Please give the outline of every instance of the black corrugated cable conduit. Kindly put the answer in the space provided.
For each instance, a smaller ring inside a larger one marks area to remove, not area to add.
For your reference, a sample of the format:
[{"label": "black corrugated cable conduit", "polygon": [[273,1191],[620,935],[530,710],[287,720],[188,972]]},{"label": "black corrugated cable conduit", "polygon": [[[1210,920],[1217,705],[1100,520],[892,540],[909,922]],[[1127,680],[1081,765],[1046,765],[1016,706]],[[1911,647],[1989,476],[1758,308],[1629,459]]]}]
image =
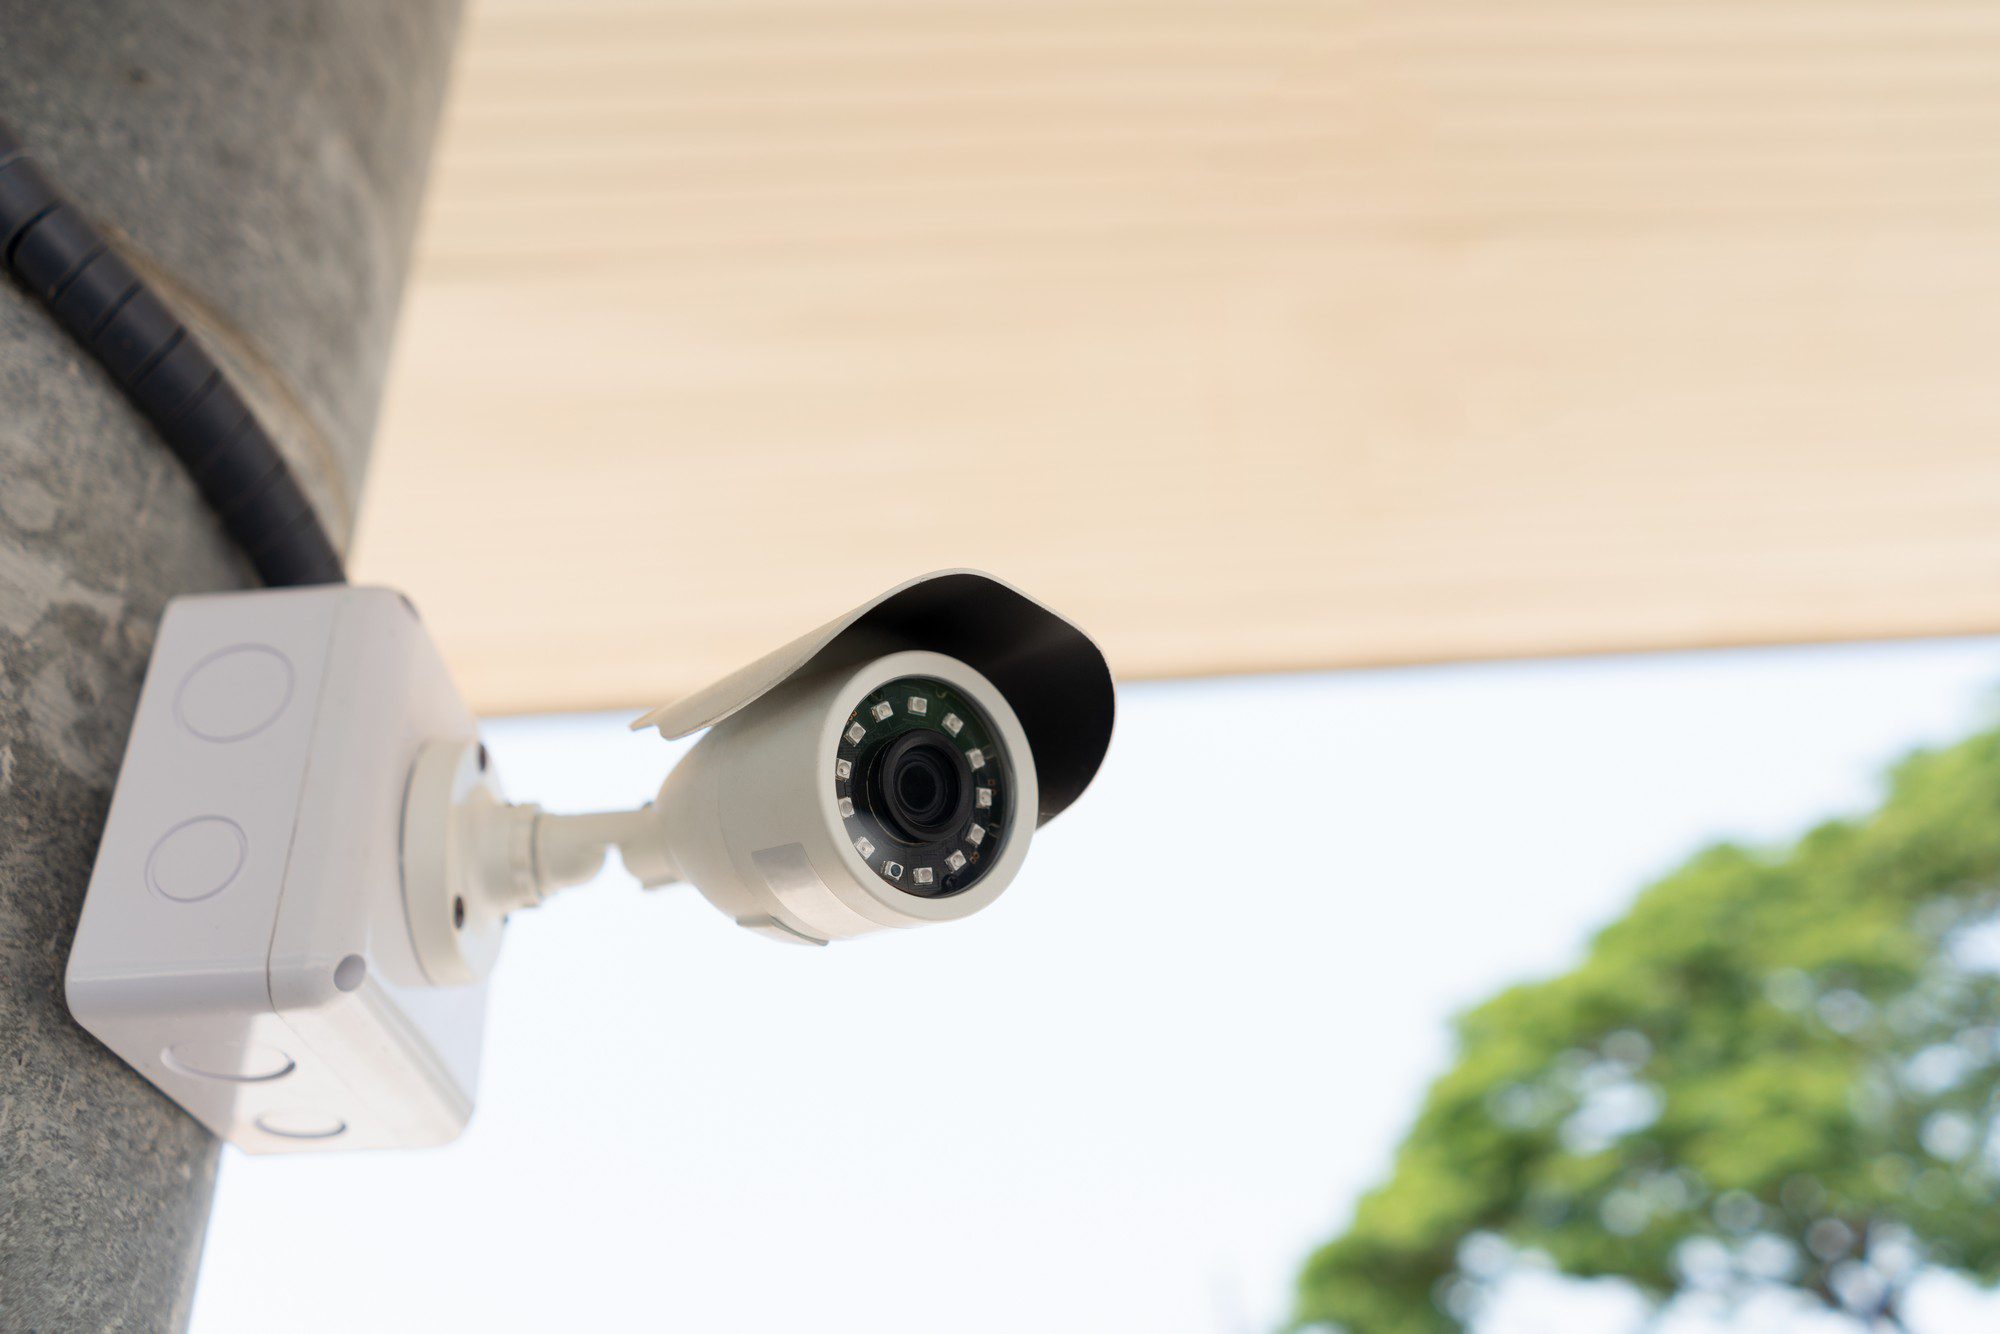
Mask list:
[{"label": "black corrugated cable conduit", "polygon": [[205,349],[80,210],[62,196],[4,123],[0,123],[0,267],[39,302],[101,366],[174,452],[232,539],[271,587],[340,582],[345,578],[338,553],[273,440]]}]

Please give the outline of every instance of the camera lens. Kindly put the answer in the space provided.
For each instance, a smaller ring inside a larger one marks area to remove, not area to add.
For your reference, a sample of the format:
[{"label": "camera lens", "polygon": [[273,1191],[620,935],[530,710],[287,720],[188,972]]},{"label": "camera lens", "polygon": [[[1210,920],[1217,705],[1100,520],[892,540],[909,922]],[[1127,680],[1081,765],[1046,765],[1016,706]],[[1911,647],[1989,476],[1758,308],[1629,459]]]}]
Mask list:
[{"label": "camera lens", "polygon": [[986,713],[963,690],[931,677],[903,677],[884,684],[864,697],[846,719],[835,754],[832,796],[852,846],[874,874],[893,887],[919,897],[936,898],[958,893],[978,882],[998,857],[1013,808],[1012,774],[1006,750]]},{"label": "camera lens", "polygon": [[972,800],[971,771],[959,749],[935,731],[910,731],[888,745],[875,764],[872,778],[874,805],[888,831],[907,844],[929,843],[956,829],[970,811]]}]

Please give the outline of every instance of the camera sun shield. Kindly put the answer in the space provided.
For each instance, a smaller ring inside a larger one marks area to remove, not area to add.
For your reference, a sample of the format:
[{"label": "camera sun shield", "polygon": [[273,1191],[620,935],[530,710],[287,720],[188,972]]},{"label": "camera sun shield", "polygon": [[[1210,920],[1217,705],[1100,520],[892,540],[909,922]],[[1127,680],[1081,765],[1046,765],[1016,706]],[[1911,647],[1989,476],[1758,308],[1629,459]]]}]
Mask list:
[{"label": "camera sun shield", "polygon": [[632,727],[654,727],[671,740],[714,725],[799,676],[818,676],[901,650],[924,650],[952,657],[981,674],[1006,700],[1023,728],[1040,782],[1035,822],[1044,823],[1072,804],[1094,778],[1109,744],[1116,709],[1111,674],[1101,650],[1073,623],[1004,582],[982,572],[960,569],[935,572],[907,581],[688,697],[645,714]]}]

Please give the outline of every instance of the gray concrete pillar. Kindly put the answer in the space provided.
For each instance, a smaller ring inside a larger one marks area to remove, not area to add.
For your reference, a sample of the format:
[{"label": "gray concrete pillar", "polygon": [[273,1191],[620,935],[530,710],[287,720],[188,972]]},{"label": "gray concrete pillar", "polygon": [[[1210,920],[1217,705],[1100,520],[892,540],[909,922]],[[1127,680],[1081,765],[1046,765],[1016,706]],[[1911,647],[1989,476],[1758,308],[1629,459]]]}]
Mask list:
[{"label": "gray concrete pillar", "polygon": [[[61,974],[155,630],[166,600],[179,593],[246,586],[251,576],[164,447],[40,308],[0,281],[0,1330],[164,1329],[186,1324],[218,1150],[205,1131],[69,1020]],[[0,112],[69,196],[124,242],[128,256],[224,362],[271,429],[338,540],[350,532],[455,31],[458,0],[0,0]]]}]

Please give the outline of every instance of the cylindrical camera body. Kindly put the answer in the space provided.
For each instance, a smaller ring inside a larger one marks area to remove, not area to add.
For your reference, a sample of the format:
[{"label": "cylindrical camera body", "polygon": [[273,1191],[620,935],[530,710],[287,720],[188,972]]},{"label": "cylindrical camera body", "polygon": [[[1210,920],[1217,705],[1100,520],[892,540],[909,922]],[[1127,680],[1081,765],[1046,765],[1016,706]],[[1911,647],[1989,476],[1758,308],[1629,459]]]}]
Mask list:
[{"label": "cylindrical camera body", "polygon": [[1008,700],[987,678],[958,659],[927,651],[903,651],[855,666],[805,671],[720,720],[671,773],[655,806],[680,871],[705,897],[741,924],[786,939],[816,943],[968,916],[995,900],[1019,868],[1035,827],[1039,798],[1030,744]]}]

